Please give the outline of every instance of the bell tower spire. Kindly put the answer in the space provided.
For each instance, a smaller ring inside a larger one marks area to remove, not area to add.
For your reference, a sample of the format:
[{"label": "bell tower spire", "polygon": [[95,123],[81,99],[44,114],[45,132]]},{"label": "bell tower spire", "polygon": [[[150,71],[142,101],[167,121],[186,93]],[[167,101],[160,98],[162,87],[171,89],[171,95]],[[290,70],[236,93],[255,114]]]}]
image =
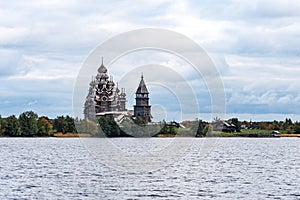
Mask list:
[{"label": "bell tower spire", "polygon": [[134,105],[134,116],[143,120],[143,123],[147,123],[151,122],[151,117],[152,119],[151,112],[151,105],[149,105],[149,93],[145,83],[143,74],[142,72],[140,82],[136,92],[136,96],[135,101],[136,99],[136,105]]}]

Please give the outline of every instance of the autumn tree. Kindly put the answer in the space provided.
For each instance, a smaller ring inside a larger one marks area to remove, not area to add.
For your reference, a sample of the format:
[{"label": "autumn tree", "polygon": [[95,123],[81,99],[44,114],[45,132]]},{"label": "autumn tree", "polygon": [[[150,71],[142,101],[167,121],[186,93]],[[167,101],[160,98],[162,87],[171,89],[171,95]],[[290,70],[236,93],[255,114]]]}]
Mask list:
[{"label": "autumn tree", "polygon": [[211,124],[206,124],[204,128],[203,133],[207,136],[211,136],[212,132],[213,132],[213,128]]},{"label": "autumn tree", "polygon": [[268,126],[268,123],[266,122],[258,122],[258,128],[262,130],[266,130]]},{"label": "autumn tree", "polygon": [[48,117],[42,116],[43,117],[39,117],[37,122],[38,130],[38,131],[37,135],[40,136],[47,136],[51,135],[53,126],[50,121]]}]

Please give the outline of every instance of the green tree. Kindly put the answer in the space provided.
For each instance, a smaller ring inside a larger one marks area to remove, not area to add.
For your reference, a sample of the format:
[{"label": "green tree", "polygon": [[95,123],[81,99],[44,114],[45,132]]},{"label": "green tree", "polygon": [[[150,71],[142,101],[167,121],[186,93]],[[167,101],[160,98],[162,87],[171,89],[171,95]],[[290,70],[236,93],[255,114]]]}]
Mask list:
[{"label": "green tree", "polygon": [[65,133],[67,132],[67,122],[64,116],[59,116],[55,118],[53,122],[53,128],[56,132],[60,132],[64,134]]},{"label": "green tree", "polygon": [[294,125],[294,133],[299,134],[300,134],[300,122],[295,122]]},{"label": "green tree", "polygon": [[176,131],[174,127],[169,124],[167,124],[165,120],[163,120],[161,128],[159,132],[157,133],[162,134],[176,134]]},{"label": "green tree", "polygon": [[289,118],[288,120],[286,117],[285,123],[290,126],[294,124],[293,123],[291,119]]},{"label": "green tree", "polygon": [[161,134],[166,134],[168,132],[167,127],[166,121],[164,119],[162,122],[162,127],[160,131],[158,132]]},{"label": "green tree", "polygon": [[19,116],[19,120],[21,133],[22,136],[36,136],[38,131],[37,123],[38,115],[32,111],[26,111]]},{"label": "green tree", "polygon": [[69,132],[70,133],[77,133],[76,129],[75,122],[74,118],[71,117],[67,115],[66,117],[62,116],[59,116],[54,119],[53,124],[53,128],[56,132],[60,132],[64,134],[65,133]]},{"label": "green tree", "polygon": [[232,118],[231,121],[231,123],[235,125],[236,132],[240,132],[241,130],[241,122],[237,119],[239,118]]},{"label": "green tree", "polygon": [[107,136],[110,134],[111,130],[106,117],[105,116],[101,116],[98,121],[99,123],[101,133],[102,132]]},{"label": "green tree", "polygon": [[292,133],[293,131],[293,123],[291,119],[286,118],[284,124],[283,122],[282,129],[280,130],[285,131],[287,131],[287,133]]},{"label": "green tree", "polygon": [[109,115],[105,116],[103,116],[99,118],[98,123],[99,121],[99,125],[104,134],[108,137],[119,137],[124,135],[121,135],[121,132],[119,127],[115,121],[113,116]]},{"label": "green tree", "polygon": [[198,127],[196,137],[202,137],[206,136],[206,132],[204,130],[207,123],[203,122],[205,121],[199,120],[198,123]]},{"label": "green tree", "polygon": [[16,115],[12,115],[5,119],[6,124],[5,126],[4,135],[11,136],[21,136],[20,133],[19,121],[18,120],[15,116]]},{"label": "green tree", "polygon": [[74,123],[74,118],[71,117],[67,115],[65,119],[66,123],[66,132],[72,133],[76,133],[77,132],[76,130],[75,121]]},{"label": "green tree", "polygon": [[115,121],[113,116],[108,116],[109,120],[108,118],[108,123],[111,129],[111,135],[114,136],[119,137],[120,135],[120,129],[116,122]]},{"label": "green tree", "polygon": [[175,127],[173,125],[169,125],[168,128],[168,134],[175,135],[176,135],[177,132]]},{"label": "green tree", "polygon": [[6,122],[5,119],[2,118],[0,114],[0,136],[4,136],[3,135],[5,131]]},{"label": "green tree", "polygon": [[273,127],[274,125],[274,130],[279,130],[279,128],[280,126],[278,121],[274,120],[272,123]]}]

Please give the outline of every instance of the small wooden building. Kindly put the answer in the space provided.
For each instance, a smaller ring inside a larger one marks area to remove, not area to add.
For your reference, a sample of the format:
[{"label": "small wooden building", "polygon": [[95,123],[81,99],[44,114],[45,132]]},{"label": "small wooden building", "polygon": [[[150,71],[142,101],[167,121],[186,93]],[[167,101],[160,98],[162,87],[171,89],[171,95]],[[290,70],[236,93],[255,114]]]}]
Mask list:
[{"label": "small wooden building", "polygon": [[228,120],[229,121],[223,120],[214,120],[216,121],[212,122],[213,130],[215,131],[230,132],[234,132],[236,131],[236,127],[232,122]]}]

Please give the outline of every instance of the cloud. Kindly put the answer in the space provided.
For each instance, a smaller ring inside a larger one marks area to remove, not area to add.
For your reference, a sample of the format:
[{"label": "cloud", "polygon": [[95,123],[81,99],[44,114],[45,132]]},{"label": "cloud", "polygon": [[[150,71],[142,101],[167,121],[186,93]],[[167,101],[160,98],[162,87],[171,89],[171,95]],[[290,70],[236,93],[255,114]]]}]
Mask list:
[{"label": "cloud", "polygon": [[300,112],[299,108],[300,103],[296,87],[299,85],[297,80],[300,73],[297,62],[300,60],[296,57],[288,57],[284,56],[280,57],[245,56],[227,55],[226,60],[229,66],[228,71],[223,77],[224,84],[227,89],[227,104],[228,112],[247,113],[252,112],[265,114],[270,113],[299,114]]},{"label": "cloud", "polygon": [[[1,115],[7,115],[20,112],[25,109],[35,109],[39,112],[53,116],[63,113],[73,113],[71,108],[73,85],[80,67],[86,57],[98,44],[120,33],[138,28],[153,27],[165,28],[179,32],[189,37],[198,43],[208,52],[219,71],[224,84],[227,97],[227,110],[232,113],[265,113],[267,117],[271,117],[266,113],[299,114],[299,96],[300,54],[299,47],[300,40],[299,35],[300,3],[296,0],[239,1],[241,0],[224,1],[220,0],[186,1],[157,0],[153,1],[101,1],[101,2],[90,0],[83,3],[78,1],[39,1],[31,0],[26,2],[20,1],[1,1],[0,6],[0,99]],[[185,70],[188,63],[168,55],[161,56],[149,51],[143,54],[137,52],[120,59],[118,67],[111,66],[110,73],[118,80],[129,70],[145,64],[158,64],[171,66],[195,87],[197,87],[196,94],[202,111],[209,112],[211,108],[210,96],[202,80],[194,76],[191,70]]]},{"label": "cloud", "polygon": [[0,61],[0,77],[7,76],[11,76],[11,75],[19,73],[23,71],[21,68],[22,57],[18,51],[7,49],[0,49],[0,56],[1,54]]}]

